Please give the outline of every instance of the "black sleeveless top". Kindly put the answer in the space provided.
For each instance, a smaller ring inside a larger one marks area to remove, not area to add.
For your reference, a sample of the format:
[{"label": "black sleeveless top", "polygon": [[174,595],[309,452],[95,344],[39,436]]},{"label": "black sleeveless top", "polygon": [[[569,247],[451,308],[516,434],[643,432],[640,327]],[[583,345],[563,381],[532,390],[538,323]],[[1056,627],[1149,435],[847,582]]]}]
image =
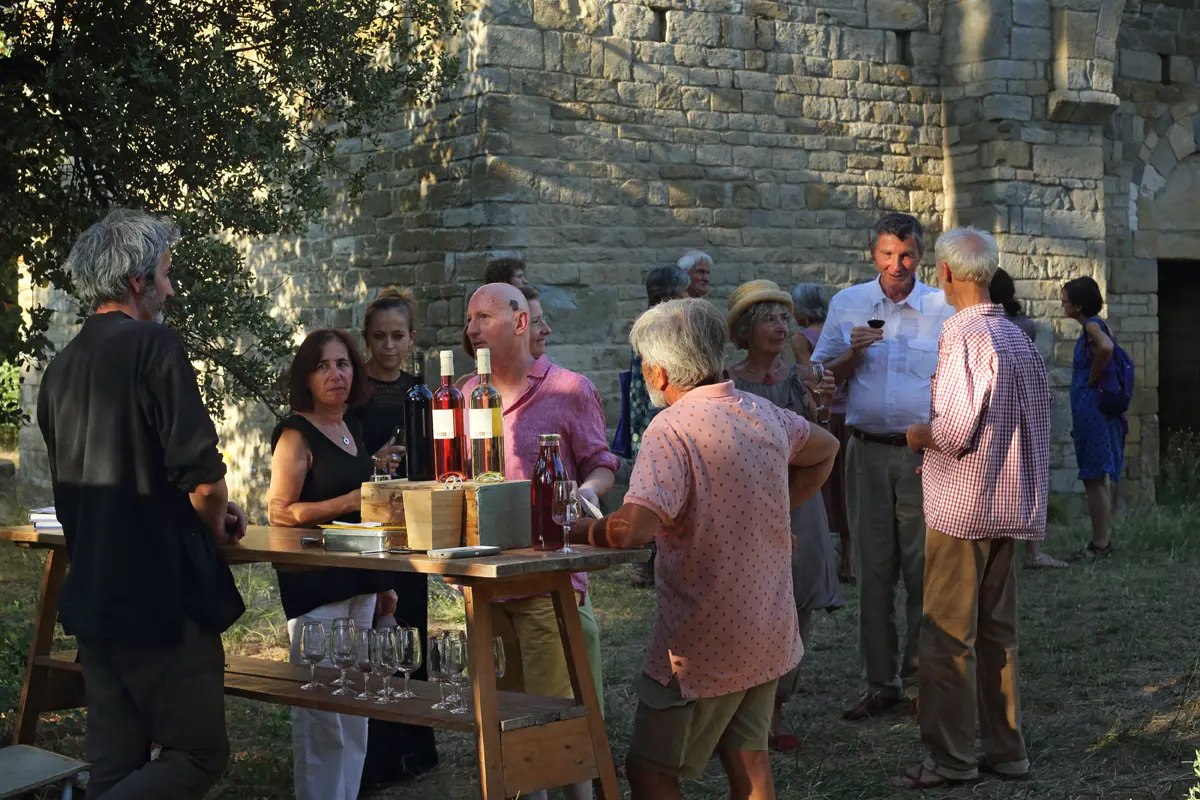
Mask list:
[{"label": "black sleeveless top", "polygon": [[[373,466],[371,453],[364,444],[361,427],[356,420],[348,416],[345,421],[356,444],[357,455],[351,455],[333,442],[310,422],[300,415],[292,415],[280,422],[272,433],[272,452],[284,430],[296,430],[304,437],[313,458],[301,491],[299,502],[320,502],[352,492],[370,479]],[[324,605],[362,595],[391,589],[388,573],[340,568],[322,568],[303,571],[277,571],[281,600],[287,619],[294,619]],[[358,513],[339,515],[341,521],[356,522],[361,518]]]},{"label": "black sleeveless top", "polygon": [[[346,419],[353,417],[362,425],[362,437],[368,453],[373,454],[379,451],[391,438],[396,428],[405,426],[407,394],[417,383],[416,377],[406,372],[402,372],[395,381],[384,381],[368,376],[372,390],[366,403],[347,412]],[[405,461],[401,460],[398,477],[405,477]]]}]

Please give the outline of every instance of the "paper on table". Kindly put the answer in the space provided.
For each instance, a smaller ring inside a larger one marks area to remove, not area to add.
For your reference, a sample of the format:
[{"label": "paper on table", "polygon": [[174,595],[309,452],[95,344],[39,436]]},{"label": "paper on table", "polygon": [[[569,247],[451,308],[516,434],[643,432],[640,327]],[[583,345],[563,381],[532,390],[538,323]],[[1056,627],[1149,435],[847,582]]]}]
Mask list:
[{"label": "paper on table", "polygon": [[[327,526],[330,527],[359,528],[376,528],[380,527],[384,524],[380,522],[353,522],[339,521],[335,520]],[[328,527],[323,525],[320,527]]]}]

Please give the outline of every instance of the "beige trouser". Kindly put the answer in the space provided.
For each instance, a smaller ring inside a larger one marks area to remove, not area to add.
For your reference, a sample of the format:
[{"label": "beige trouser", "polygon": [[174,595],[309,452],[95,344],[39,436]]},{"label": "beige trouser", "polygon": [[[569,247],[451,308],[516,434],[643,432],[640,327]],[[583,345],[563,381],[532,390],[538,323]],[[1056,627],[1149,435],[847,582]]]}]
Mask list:
[{"label": "beige trouser", "polygon": [[1016,542],[1011,539],[964,540],[931,529],[927,532],[924,603],[925,611],[920,639],[920,725],[922,741],[930,754],[925,767],[953,780],[970,780],[978,775],[975,736],[977,716],[983,759],[1000,774],[1023,775],[1030,769],[1020,726],[1019,679],[1017,636],[1017,591],[1014,561]]},{"label": "beige trouser", "polygon": [[[921,477],[917,472],[922,458],[905,447],[869,442],[850,436],[847,446],[847,486],[848,516],[852,534],[860,598],[859,623],[859,646],[868,690],[896,698],[905,693],[915,697],[925,558],[925,531]],[[902,659],[895,619],[895,593],[898,578],[903,577],[907,593],[905,618],[907,634]]]}]

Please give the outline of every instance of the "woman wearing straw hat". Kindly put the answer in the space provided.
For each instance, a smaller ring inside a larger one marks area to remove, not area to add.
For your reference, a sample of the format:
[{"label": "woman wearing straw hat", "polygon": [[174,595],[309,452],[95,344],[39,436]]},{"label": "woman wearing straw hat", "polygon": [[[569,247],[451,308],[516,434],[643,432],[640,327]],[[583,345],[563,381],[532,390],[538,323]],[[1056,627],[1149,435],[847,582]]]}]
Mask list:
[{"label": "woman wearing straw hat", "polygon": [[[782,354],[789,344],[789,325],[793,310],[792,297],[772,281],[755,280],[739,286],[730,297],[727,320],[731,340],[736,346],[747,351],[746,358],[731,367],[730,373],[738,390],[756,395],[811,419],[816,408],[795,366],[784,362]],[[791,529],[796,543],[792,561],[793,589],[802,639],[807,649],[809,628],[813,612],[819,610],[834,611],[844,605],[844,598],[837,574],[837,564],[822,498],[818,494],[791,512]],[[794,735],[782,731],[781,707],[797,690],[799,671],[798,666],[779,680],[770,743],[772,749],[783,752],[795,752],[801,745]]]}]

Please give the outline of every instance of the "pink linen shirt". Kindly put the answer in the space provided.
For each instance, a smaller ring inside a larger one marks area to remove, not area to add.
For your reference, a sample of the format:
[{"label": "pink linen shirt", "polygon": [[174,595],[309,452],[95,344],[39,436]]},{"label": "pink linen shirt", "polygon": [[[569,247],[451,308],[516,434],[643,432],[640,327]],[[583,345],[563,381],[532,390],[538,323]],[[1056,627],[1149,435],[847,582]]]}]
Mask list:
[{"label": "pink linen shirt", "polygon": [[[503,410],[505,478],[509,480],[532,480],[539,451],[538,434],[557,434],[561,436],[560,454],[565,469],[572,480],[581,480],[597,468],[604,467],[616,472],[621,463],[608,447],[604,414],[599,392],[588,378],[554,364],[544,355],[536,360],[528,376],[529,384],[515,401],[506,404]],[[572,582],[576,591],[585,592],[587,587],[587,573],[573,573]],[[478,377],[473,377],[462,390],[466,396],[478,385]]]},{"label": "pink linen shirt", "polygon": [[944,322],[939,345],[937,370],[931,381],[931,428],[938,450],[926,450],[922,472],[925,517],[929,527],[945,534],[966,539],[1001,538],[1039,540],[1044,537],[1048,497],[1051,394],[1042,357],[1026,334],[1006,317],[1001,306],[989,303],[970,306]]},{"label": "pink linen shirt", "polygon": [[732,382],[694,388],[654,418],[646,430],[624,502],[646,506],[660,518],[664,527],[656,536],[657,613],[643,669],[647,675],[666,686],[674,675],[685,698],[716,697],[743,691],[778,678],[799,663],[802,653],[792,586],[788,465],[810,436],[808,423],[800,416],[753,395],[735,390]]}]

